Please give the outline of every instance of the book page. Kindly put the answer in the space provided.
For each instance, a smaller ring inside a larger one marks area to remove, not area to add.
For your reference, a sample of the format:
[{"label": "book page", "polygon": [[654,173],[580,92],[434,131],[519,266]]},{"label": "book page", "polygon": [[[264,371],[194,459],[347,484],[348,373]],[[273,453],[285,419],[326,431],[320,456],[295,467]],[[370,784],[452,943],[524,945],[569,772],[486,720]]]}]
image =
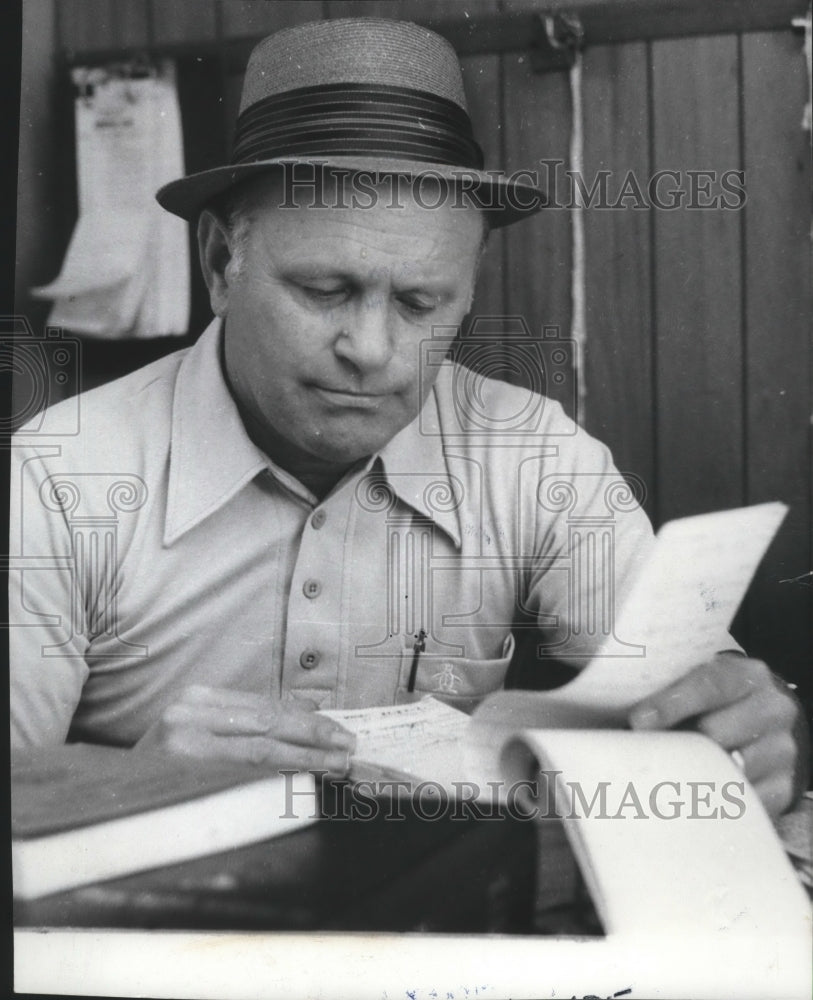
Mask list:
[{"label": "book page", "polygon": [[[613,634],[578,677],[567,686],[567,697],[583,704],[626,713],[635,703],[675,681],[719,651],[736,645],[726,633],[761,559],[789,508],[781,503],[770,503],[706,514],[669,522],[659,530],[654,548],[619,615]],[[635,647],[630,656],[619,656],[601,650],[617,649],[618,639]]]},{"label": "book page", "polygon": [[[574,680],[551,692],[505,691],[489,695],[474,713],[464,753],[469,771],[488,781],[500,778],[499,748],[519,729],[625,728],[629,711],[637,702],[671,684],[722,649],[736,647],[727,631],[757,567],[788,509],[783,503],[768,503],[745,508],[716,512],[669,522],[658,532],[656,543],[615,623],[614,633],[603,647],[614,653],[598,653]],[[635,655],[617,656],[619,638],[629,644]]]},{"label": "book page", "polygon": [[700,733],[550,730],[519,732],[503,751],[506,780],[536,779],[539,792],[538,806],[545,816],[555,812],[560,817],[607,933],[650,935],[655,931],[693,934],[705,939],[723,929],[759,943],[770,933],[809,942],[809,904],[755,791],[723,749]]}]

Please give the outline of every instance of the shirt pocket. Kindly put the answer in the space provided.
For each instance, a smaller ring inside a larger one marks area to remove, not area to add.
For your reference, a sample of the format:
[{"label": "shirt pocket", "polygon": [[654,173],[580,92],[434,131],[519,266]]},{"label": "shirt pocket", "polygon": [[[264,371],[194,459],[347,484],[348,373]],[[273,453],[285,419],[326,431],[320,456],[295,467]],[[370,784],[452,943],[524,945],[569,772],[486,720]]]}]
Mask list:
[{"label": "shirt pocket", "polygon": [[502,656],[492,659],[482,659],[421,654],[418,661],[413,692],[408,690],[414,655],[412,648],[402,652],[395,704],[401,704],[418,700],[430,694],[436,698],[464,711],[472,711],[486,695],[501,688],[514,652],[515,642],[513,634],[509,632],[503,643]]}]

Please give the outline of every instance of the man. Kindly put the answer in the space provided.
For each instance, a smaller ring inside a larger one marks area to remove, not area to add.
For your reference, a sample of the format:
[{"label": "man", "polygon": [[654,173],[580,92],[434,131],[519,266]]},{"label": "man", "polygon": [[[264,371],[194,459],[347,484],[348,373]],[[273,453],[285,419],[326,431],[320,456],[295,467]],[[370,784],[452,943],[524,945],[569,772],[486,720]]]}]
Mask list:
[{"label": "man", "polygon": [[[443,39],[413,25],[363,19],[309,24],[276,34],[257,47],[247,70],[233,164],[174,182],[158,194],[164,207],[197,222],[201,262],[216,320],[193,347],[82,397],[80,435],[45,441],[25,429],[18,439],[12,549],[24,570],[12,597],[12,727],[15,746],[82,740],[208,756],[244,757],[346,774],[354,738],[314,709],[398,703],[432,692],[467,708],[504,683],[519,620],[534,619],[551,654],[582,666],[604,635],[579,626],[580,608],[604,605],[606,629],[651,542],[650,524],[635,503],[612,504],[612,573],[608,580],[577,572],[588,553],[573,543],[567,516],[607,515],[610,490],[627,489],[604,447],[576,428],[554,404],[500,383],[469,376],[442,360],[470,306],[486,230],[516,221],[543,202],[526,182],[484,173],[468,120],[456,58]],[[772,813],[788,808],[800,776],[797,703],[764,664],[727,652],[634,709],[631,725],[656,729],[691,723],[734,752]]]}]

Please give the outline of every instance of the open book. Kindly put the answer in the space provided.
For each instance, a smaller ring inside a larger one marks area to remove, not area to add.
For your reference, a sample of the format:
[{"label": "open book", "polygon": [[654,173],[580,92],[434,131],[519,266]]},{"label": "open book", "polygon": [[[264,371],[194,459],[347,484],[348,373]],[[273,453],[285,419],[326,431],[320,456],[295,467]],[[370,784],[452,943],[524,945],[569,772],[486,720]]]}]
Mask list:
[{"label": "open book", "polygon": [[[727,631],[757,567],[788,509],[783,503],[767,503],[670,521],[659,530],[654,546],[617,617],[615,628],[585,669],[571,682],[551,692],[501,691],[486,698],[471,717],[433,697],[403,705],[323,712],[357,734],[355,776],[363,778],[411,776],[436,782],[454,794],[454,782],[499,780],[504,776],[500,753],[507,741],[523,730],[625,728],[629,711],[637,702],[669,685],[722,650],[737,648]],[[617,655],[621,636],[630,655]]]},{"label": "open book", "polygon": [[[355,787],[366,781],[411,793],[413,801],[481,804],[494,798],[524,819],[560,818],[607,935],[627,940],[662,933],[688,944],[687,934],[697,936],[697,948],[722,947],[735,939],[753,959],[775,962],[774,948],[788,948],[800,978],[799,944],[808,932],[809,904],[757,794],[728,754],[700,732],[630,732],[625,723],[632,706],[733,644],[726,632],[758,564],[787,510],[782,504],[775,503],[682,519],[665,525],[618,618],[617,633],[640,647],[640,656],[597,655],[574,681],[551,692],[505,691],[488,696],[471,717],[431,696],[410,704],[326,713],[357,734]],[[425,811],[428,821],[438,815],[435,805]]]},{"label": "open book", "polygon": [[74,744],[33,750],[12,761],[11,776],[13,897],[28,900],[59,891],[221,851],[291,832],[318,819],[318,801],[313,777],[309,772],[280,774],[269,766],[241,762],[200,760],[153,751],[144,752],[85,744]]}]

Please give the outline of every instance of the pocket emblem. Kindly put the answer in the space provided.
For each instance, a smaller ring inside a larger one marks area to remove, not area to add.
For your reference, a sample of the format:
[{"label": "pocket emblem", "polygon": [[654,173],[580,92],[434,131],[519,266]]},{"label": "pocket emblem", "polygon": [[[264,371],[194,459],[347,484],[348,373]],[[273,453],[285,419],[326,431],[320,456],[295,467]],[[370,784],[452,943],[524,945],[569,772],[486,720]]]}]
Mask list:
[{"label": "pocket emblem", "polygon": [[454,671],[454,666],[450,661],[445,661],[442,665],[442,670],[432,676],[435,684],[434,690],[449,693],[456,693],[458,689],[457,685],[461,679]]}]

